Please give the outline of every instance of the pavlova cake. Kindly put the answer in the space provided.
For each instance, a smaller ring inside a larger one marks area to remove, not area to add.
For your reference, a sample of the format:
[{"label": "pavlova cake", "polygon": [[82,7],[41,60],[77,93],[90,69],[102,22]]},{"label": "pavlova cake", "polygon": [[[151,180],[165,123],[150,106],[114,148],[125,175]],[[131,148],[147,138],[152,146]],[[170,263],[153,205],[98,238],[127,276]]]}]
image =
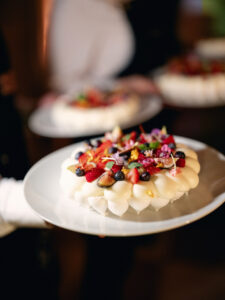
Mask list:
[{"label": "pavlova cake", "polygon": [[84,131],[91,128],[91,130],[98,130],[103,129],[104,131],[111,130],[118,124],[122,125],[128,121],[138,112],[139,106],[139,100],[137,96],[133,94],[120,90],[103,91],[96,88],[92,88],[80,93],[73,97],[66,95],[60,97],[53,106],[51,115],[53,121],[56,126],[68,129],[69,130]]},{"label": "pavlova cake", "polygon": [[160,74],[156,78],[156,82],[161,91],[162,95],[173,104],[177,104],[183,106],[201,106],[225,104],[225,62],[205,60],[199,58],[195,55],[188,55],[183,57],[174,59],[168,63],[168,64]]},{"label": "pavlova cake", "polygon": [[217,37],[219,38],[215,38],[203,39],[199,41],[198,42],[196,46],[196,50],[199,55],[206,58],[215,59],[225,59],[225,37]]},{"label": "pavlova cake", "polygon": [[60,181],[60,185],[64,193],[75,200],[88,205],[99,213],[104,215],[107,210],[118,216],[122,216],[127,211],[130,206],[138,213],[150,206],[157,210],[178,199],[190,190],[196,187],[199,183],[199,179],[198,175],[200,168],[196,152],[185,145],[177,143],[172,135],[167,134],[166,129],[155,129],[148,133],[143,132],[139,134],[134,131],[128,134],[123,134],[118,126],[111,132],[106,133],[102,139],[87,142],[62,163]]}]

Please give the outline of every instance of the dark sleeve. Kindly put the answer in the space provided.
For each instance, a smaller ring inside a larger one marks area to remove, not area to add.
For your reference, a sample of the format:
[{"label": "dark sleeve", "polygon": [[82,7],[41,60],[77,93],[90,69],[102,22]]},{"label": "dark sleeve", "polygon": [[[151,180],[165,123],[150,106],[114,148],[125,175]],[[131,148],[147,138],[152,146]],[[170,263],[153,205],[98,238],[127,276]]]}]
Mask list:
[{"label": "dark sleeve", "polygon": [[144,74],[156,67],[163,64],[170,57],[178,53],[179,51],[179,44],[176,35],[176,25],[179,0],[162,1],[142,0],[137,0],[135,1],[131,1],[127,9],[127,15],[134,33],[136,44],[135,54],[129,66],[122,73],[122,75],[126,75],[134,73],[139,73]]},{"label": "dark sleeve", "polygon": [[4,41],[3,35],[2,34],[0,30],[0,74],[2,74],[6,72],[10,69],[10,65],[8,56],[7,51],[6,45]]}]

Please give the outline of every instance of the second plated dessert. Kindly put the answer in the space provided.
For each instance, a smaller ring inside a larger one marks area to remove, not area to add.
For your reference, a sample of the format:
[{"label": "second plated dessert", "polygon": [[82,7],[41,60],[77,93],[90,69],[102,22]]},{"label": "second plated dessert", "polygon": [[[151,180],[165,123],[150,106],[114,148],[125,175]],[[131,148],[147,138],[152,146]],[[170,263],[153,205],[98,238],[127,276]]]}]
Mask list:
[{"label": "second plated dessert", "polygon": [[225,105],[225,63],[218,61],[203,60],[194,55],[189,55],[180,58],[176,58],[168,63],[164,70],[155,78],[156,82],[165,98],[168,99],[169,103],[180,106],[204,106]]},{"label": "second plated dessert", "polygon": [[80,132],[85,131],[88,129],[95,130],[102,130],[104,131],[111,130],[118,124],[122,125],[122,124],[127,122],[139,111],[139,98],[135,95],[121,90],[103,91],[99,89],[93,88],[80,93],[73,97],[71,96],[64,96],[60,97],[53,106],[52,111],[52,119],[55,125],[62,128],[65,128],[72,131],[76,130]]}]

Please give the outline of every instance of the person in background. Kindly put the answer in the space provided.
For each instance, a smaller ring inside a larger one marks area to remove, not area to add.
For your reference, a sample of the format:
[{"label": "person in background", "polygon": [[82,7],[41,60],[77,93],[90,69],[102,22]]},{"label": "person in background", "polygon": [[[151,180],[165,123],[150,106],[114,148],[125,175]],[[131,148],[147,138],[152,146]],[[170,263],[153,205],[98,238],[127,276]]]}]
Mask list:
[{"label": "person in background", "polygon": [[[14,105],[16,89],[15,79],[14,74],[11,68],[8,52],[3,34],[0,30],[0,141],[0,172],[1,176],[0,183],[0,262],[1,269],[0,274],[1,289],[0,294],[1,299],[13,299],[17,298],[26,299],[40,299],[44,291],[50,297],[47,299],[57,299],[55,294],[56,290],[52,288],[53,278],[49,278],[49,273],[53,268],[45,269],[50,266],[50,261],[46,250],[47,240],[43,238],[43,232],[32,229],[22,229],[16,230],[17,226],[28,227],[44,227],[44,222],[33,213],[26,202],[23,195],[23,185],[21,180],[24,176],[28,169],[29,163],[25,147],[20,117]],[[41,251],[46,254],[45,262],[42,260],[40,255]],[[49,281],[47,288],[46,281]]]}]

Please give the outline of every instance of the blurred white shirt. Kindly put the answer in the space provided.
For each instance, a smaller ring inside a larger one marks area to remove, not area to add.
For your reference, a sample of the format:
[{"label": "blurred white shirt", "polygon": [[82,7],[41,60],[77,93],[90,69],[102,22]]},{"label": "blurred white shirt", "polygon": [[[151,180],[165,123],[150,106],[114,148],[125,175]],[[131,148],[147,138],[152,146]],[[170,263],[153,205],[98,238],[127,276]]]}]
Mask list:
[{"label": "blurred white shirt", "polygon": [[62,91],[69,91],[82,82],[90,82],[114,77],[118,73],[128,64],[132,57],[134,50],[134,41],[132,31],[128,21],[122,9],[112,4],[106,0],[54,0],[53,9],[49,35],[49,56],[52,79],[51,86],[55,89]]}]

